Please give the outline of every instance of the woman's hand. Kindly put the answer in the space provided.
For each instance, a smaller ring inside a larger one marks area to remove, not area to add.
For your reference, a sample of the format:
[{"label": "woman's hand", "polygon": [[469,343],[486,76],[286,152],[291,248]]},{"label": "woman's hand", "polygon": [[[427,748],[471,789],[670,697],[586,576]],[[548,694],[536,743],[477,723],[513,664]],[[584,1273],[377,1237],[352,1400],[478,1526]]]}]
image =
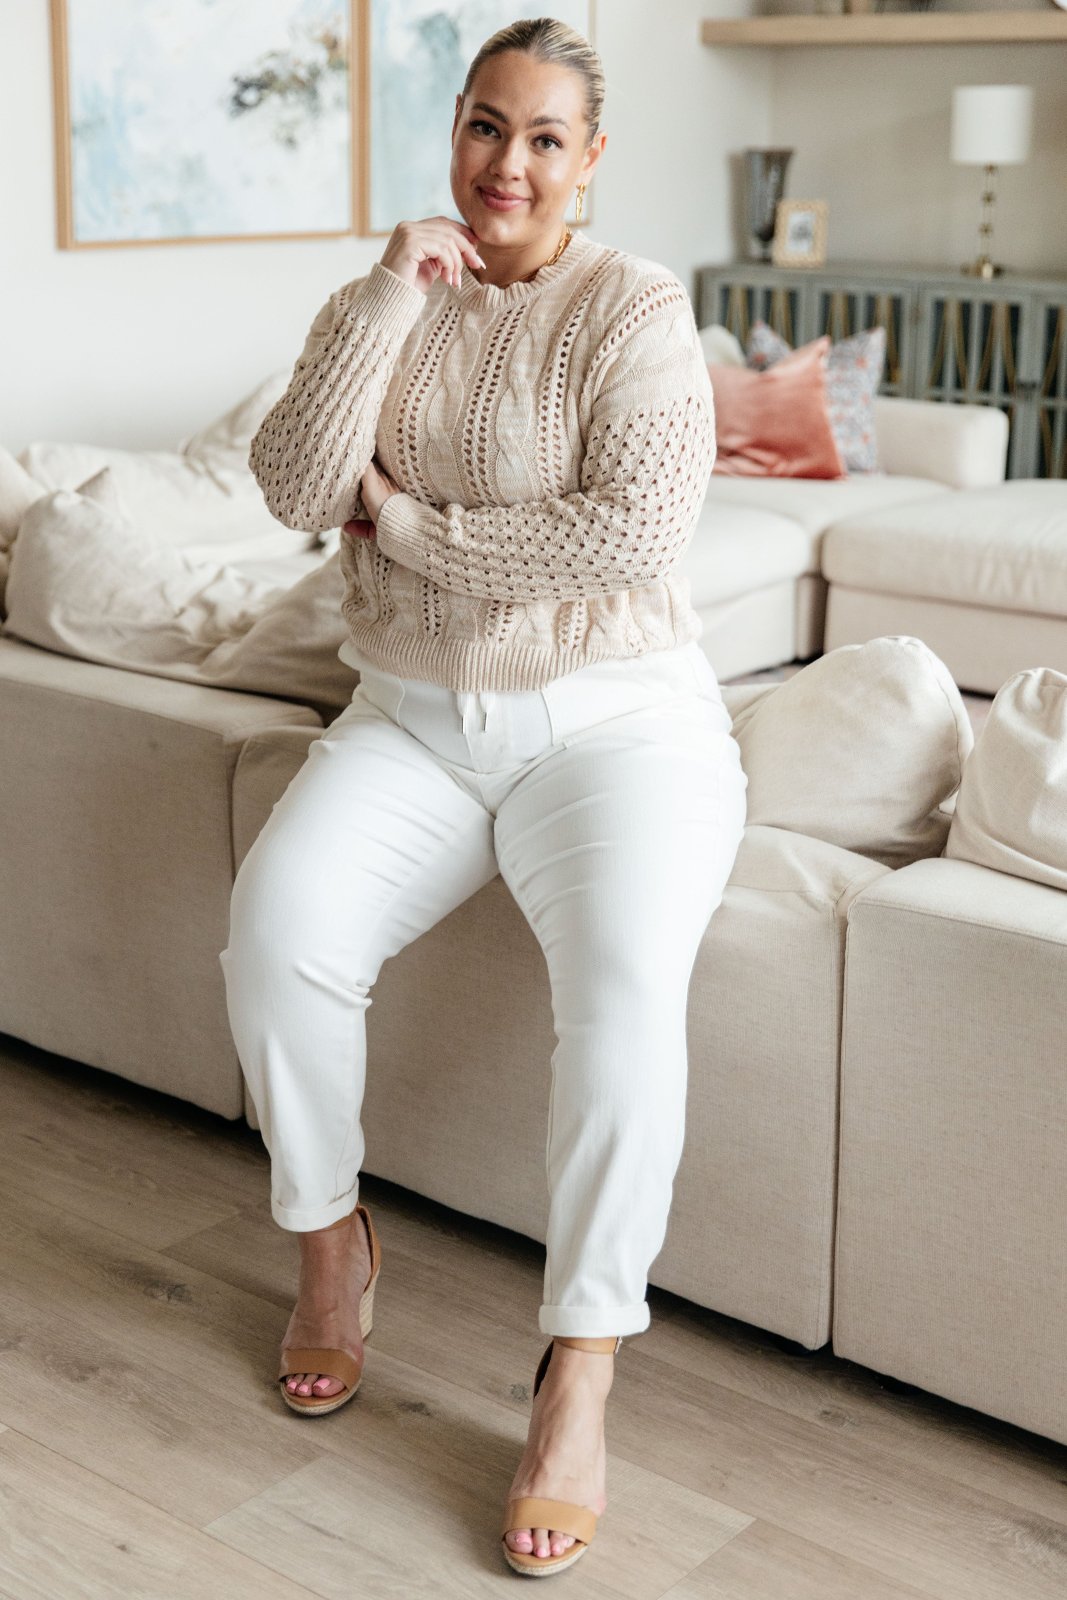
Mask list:
[{"label": "woman's hand", "polygon": [[401,492],[400,487],[378,464],[376,458],[372,458],[360,481],[360,498],[371,520],[354,519],[343,524],[343,530],[351,535],[367,537],[373,536],[381,508],[392,494]]},{"label": "woman's hand", "polygon": [[486,266],[477,250],[477,236],[469,226],[442,215],[428,218],[398,222],[380,258],[381,264],[426,294],[439,276],[445,276],[452,287],[460,286],[464,260],[481,269]]}]

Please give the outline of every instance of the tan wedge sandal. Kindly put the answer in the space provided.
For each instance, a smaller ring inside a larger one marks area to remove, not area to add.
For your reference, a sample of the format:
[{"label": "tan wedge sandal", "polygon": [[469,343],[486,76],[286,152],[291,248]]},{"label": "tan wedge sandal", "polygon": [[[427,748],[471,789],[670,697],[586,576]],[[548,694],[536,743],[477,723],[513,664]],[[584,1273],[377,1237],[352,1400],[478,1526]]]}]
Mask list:
[{"label": "tan wedge sandal", "polygon": [[[352,1399],[362,1382],[363,1360],[356,1361],[347,1351],[330,1348],[287,1348],[282,1351],[278,1380],[282,1397],[289,1409],[305,1414],[318,1415],[334,1411]],[[372,1331],[374,1293],[381,1263],[380,1245],[369,1211],[360,1203],[354,1209],[363,1220],[368,1234],[371,1256],[371,1273],[360,1302],[360,1326],[362,1338],[366,1339]],[[347,1387],[337,1394],[315,1397],[299,1397],[286,1391],[284,1380],[294,1374],[307,1372],[326,1374],[343,1382]],[[351,1213],[328,1226],[338,1229],[349,1224]]]},{"label": "tan wedge sandal", "polygon": [[[508,1564],[523,1575],[536,1576],[550,1575],[574,1564],[586,1551],[595,1534],[598,1517],[589,1507],[556,1499],[526,1496],[511,1499],[507,1503],[501,1537],[503,1551]],[[557,1556],[544,1557],[511,1549],[506,1542],[507,1532],[524,1527],[545,1528],[574,1536],[576,1543]],[[543,1354],[536,1373],[533,1394],[535,1399],[545,1375],[555,1343],[599,1353],[615,1354],[622,1345],[623,1335],[600,1337],[573,1337],[555,1336]]]}]

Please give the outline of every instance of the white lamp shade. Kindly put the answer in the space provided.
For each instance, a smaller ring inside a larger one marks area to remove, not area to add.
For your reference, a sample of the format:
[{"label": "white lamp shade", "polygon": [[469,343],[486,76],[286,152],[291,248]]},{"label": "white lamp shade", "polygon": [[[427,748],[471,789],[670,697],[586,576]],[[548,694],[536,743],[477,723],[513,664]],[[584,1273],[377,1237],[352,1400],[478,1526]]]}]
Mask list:
[{"label": "white lamp shade", "polygon": [[953,92],[952,112],[951,157],[954,162],[999,165],[1019,163],[1027,160],[1030,150],[1033,90],[1027,85],[981,85],[956,87]]}]

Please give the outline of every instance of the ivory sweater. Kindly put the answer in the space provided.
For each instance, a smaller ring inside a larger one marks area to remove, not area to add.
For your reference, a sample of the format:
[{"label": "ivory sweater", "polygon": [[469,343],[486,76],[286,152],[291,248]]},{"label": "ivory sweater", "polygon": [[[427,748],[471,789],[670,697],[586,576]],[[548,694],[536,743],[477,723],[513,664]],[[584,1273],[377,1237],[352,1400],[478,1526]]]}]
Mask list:
[{"label": "ivory sweater", "polygon": [[579,230],[556,263],[506,287],[480,283],[465,264],[458,289],[439,278],[426,295],[380,263],[334,292],[312,323],[286,391],[269,411],[251,442],[249,463],[272,514],[290,528],[325,531],[367,514],[359,496],[361,477],[373,455],[402,491],[384,502],[374,536],[341,535],[342,609],[350,634],[338,656],[358,669],[368,661],[394,673],[469,691],[534,689],[591,661],[635,656],[699,638],[704,629],[677,566],[692,536],[715,460],[714,398],[688,294],[675,275],[655,262],[594,242]]}]

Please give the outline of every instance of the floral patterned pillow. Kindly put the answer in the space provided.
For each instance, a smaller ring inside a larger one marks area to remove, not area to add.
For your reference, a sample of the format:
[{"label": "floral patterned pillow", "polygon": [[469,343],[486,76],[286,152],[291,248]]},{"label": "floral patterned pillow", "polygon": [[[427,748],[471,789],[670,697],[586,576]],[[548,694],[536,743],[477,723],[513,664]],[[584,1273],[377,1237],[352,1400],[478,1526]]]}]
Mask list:
[{"label": "floral patterned pillow", "polygon": [[[886,346],[885,328],[876,326],[833,344],[829,352],[826,370],[827,403],[833,433],[842,459],[849,472],[873,472],[878,470],[877,446],[872,403],[882,378]],[[760,318],[751,325],[746,345],[746,366],[754,370],[763,371],[792,351],[789,343]]]}]

